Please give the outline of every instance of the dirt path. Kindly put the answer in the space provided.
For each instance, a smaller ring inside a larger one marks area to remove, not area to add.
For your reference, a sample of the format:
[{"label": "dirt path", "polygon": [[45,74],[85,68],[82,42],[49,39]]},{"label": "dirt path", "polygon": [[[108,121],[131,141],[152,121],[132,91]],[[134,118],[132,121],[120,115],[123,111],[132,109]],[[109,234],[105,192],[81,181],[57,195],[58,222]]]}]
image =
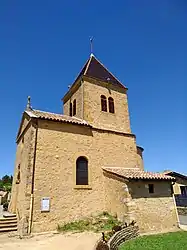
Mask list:
[{"label": "dirt path", "polygon": [[74,234],[55,234],[35,235],[34,237],[30,238],[19,239],[16,237],[8,237],[8,235],[0,235],[0,249],[7,250],[61,250],[93,250],[95,245],[97,241],[100,237],[101,236],[100,234],[88,233],[78,233]]}]

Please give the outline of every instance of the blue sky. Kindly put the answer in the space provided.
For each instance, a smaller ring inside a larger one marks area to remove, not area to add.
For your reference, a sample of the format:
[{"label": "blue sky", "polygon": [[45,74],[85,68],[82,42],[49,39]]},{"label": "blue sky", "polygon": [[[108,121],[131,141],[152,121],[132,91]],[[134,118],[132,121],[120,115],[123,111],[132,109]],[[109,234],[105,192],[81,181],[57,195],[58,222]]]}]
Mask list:
[{"label": "blue sky", "polygon": [[26,105],[28,94],[32,99],[32,106],[38,109],[61,113],[62,107],[61,99],[85,62],[90,53],[89,38],[94,35],[94,54],[129,88],[128,95],[132,130],[137,136],[137,143],[144,147],[144,161],[146,170],[155,171],[161,171],[165,169],[170,169],[187,174],[186,166],[187,158],[187,46],[187,0],[147,0],[89,1],[83,0],[69,1],[53,0],[55,1],[39,0],[28,1],[22,0],[0,1],[0,110],[1,118],[0,127],[1,139],[0,162],[0,176],[13,173],[16,149],[15,140],[21,117]]}]

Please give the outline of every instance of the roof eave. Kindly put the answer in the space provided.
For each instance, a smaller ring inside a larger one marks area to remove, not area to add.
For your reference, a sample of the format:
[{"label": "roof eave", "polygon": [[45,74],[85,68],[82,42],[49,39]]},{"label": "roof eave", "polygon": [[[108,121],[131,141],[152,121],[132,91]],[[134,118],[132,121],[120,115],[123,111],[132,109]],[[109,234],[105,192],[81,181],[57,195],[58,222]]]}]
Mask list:
[{"label": "roof eave", "polygon": [[126,178],[123,176],[117,173],[112,172],[103,168],[102,168],[104,172],[115,175],[116,176],[122,178],[126,181],[128,182],[129,180],[130,179]]},{"label": "roof eave", "polygon": [[132,181],[151,181],[149,180],[154,181],[175,181],[176,179],[174,177],[166,178],[162,176],[160,177],[153,176],[151,177],[128,177],[122,174],[114,172],[115,171],[110,171],[109,169],[101,168],[105,171],[111,174],[113,174],[120,177],[124,178],[125,180]]},{"label": "roof eave", "polygon": [[79,76],[81,77],[77,78],[75,82],[74,81],[70,88],[61,99],[62,102],[63,100],[63,103],[66,103],[69,98],[69,96],[71,96],[75,91],[72,89],[77,87],[76,86],[82,81],[83,77],[84,76]]},{"label": "roof eave", "polygon": [[105,81],[103,81],[103,80],[92,76],[86,75],[85,75],[81,77],[83,77],[83,79],[93,79],[105,84],[110,84],[110,85],[115,87],[119,89],[125,89],[127,92],[128,88],[126,87],[122,84],[120,85],[122,86],[116,85],[115,85],[109,82],[109,83]]},{"label": "roof eave", "polygon": [[187,176],[174,171],[170,171],[172,172],[166,173],[166,175],[170,176],[174,175],[180,178],[182,178],[186,180],[187,180]]},{"label": "roof eave", "polygon": [[136,177],[138,178],[132,177],[134,178],[128,177],[128,180],[131,181],[131,180],[134,181],[138,180],[142,181],[146,180],[145,181],[153,180],[151,181],[175,181],[175,178],[161,178],[163,177],[159,178],[156,178],[152,177],[148,178],[149,177],[145,178],[147,177],[143,178],[142,176],[142,178]]},{"label": "roof eave", "polygon": [[38,117],[37,119],[42,120],[44,120],[56,122],[65,123],[69,124],[78,125],[90,127],[93,127],[89,124],[76,122],[74,121],[69,121],[57,119],[51,118],[42,117]]}]

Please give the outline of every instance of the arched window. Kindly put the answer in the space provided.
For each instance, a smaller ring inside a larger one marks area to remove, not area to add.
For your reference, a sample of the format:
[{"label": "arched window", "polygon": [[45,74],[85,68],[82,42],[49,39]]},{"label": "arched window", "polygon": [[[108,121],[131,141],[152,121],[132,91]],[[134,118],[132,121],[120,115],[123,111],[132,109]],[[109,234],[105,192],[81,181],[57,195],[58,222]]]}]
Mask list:
[{"label": "arched window", "polygon": [[76,162],[76,185],[88,185],[88,161],[84,156],[83,158],[82,156],[78,158]]},{"label": "arched window", "polygon": [[70,101],[69,111],[69,115],[72,116],[72,103]]},{"label": "arched window", "polygon": [[114,113],[114,99],[111,97],[109,97],[108,100],[109,107],[109,111],[110,113]]},{"label": "arched window", "polygon": [[101,95],[101,110],[107,112],[107,100],[105,96],[103,95]]},{"label": "arched window", "polygon": [[76,99],[74,99],[73,104],[73,116],[76,115]]}]

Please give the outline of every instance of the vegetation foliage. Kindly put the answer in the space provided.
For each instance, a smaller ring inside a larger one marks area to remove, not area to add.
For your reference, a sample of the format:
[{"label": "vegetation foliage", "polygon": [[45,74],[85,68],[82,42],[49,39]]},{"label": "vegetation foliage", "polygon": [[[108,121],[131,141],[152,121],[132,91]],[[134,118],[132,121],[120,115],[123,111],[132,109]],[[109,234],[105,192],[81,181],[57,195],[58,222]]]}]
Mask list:
[{"label": "vegetation foliage", "polygon": [[57,229],[58,229],[59,232],[72,232],[72,231],[76,232],[91,231],[96,232],[100,232],[112,230],[113,227],[117,225],[120,225],[120,222],[114,217],[108,213],[107,212],[103,212],[97,216],[93,216],[80,220],[75,221],[62,225],[58,225]]},{"label": "vegetation foliage", "polygon": [[8,175],[3,176],[0,180],[0,191],[6,191],[10,192],[11,190],[12,183],[13,177]]},{"label": "vegetation foliage", "polygon": [[187,232],[181,231],[177,232],[174,232],[165,234],[161,234],[148,236],[143,236],[130,241],[126,242],[118,248],[120,249],[118,250],[152,250],[150,249],[159,250],[163,249],[166,250],[178,250],[178,249],[182,250],[186,250],[187,248]]}]

